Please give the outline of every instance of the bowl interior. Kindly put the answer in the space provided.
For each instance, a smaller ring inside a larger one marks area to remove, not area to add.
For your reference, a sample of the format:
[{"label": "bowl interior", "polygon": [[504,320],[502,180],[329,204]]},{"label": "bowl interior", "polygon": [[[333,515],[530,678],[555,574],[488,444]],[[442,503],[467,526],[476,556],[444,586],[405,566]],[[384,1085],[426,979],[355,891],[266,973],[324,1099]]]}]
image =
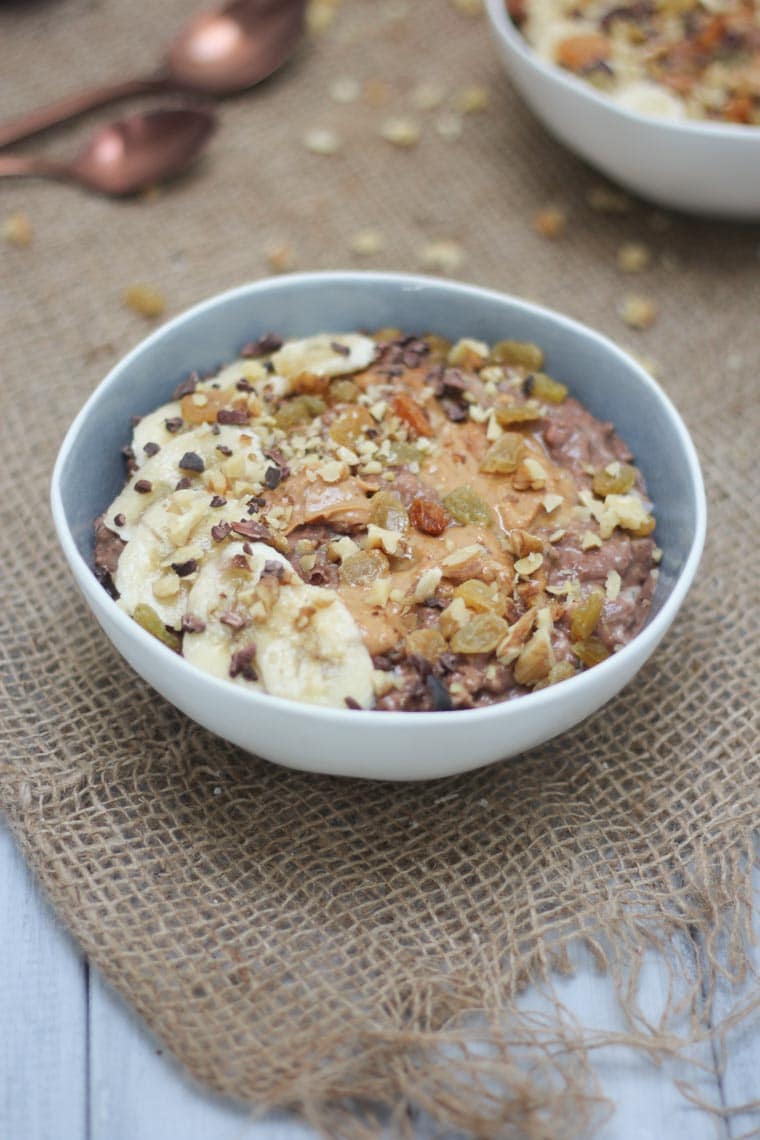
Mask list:
[{"label": "bowl interior", "polygon": [[507,338],[533,340],[545,350],[547,371],[561,381],[599,418],[613,421],[643,471],[657,516],[656,538],[664,553],[652,614],[656,614],[668,598],[684,566],[700,545],[703,516],[701,475],[691,442],[675,410],[659,388],[634,361],[594,332],[554,313],[500,294],[442,281],[381,274],[337,273],[292,276],[248,285],[212,299],[162,327],[120,362],[92,396],[69,431],[54,474],[54,501],[59,494],[65,524],[84,563],[92,565],[94,520],[114,498],[125,480],[120,450],[130,439],[130,416],[147,413],[169,399],[174,386],[192,370],[205,371],[232,359],[243,343],[270,331],[289,337],[319,332],[397,326],[410,333],[434,332],[453,338],[468,336],[490,341]]}]

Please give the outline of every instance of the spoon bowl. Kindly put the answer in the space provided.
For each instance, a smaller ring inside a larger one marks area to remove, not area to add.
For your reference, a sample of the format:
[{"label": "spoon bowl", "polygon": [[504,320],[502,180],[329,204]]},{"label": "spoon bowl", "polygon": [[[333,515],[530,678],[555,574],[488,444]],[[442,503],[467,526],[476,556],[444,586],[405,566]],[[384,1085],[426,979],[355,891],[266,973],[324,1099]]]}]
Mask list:
[{"label": "spoon bowl", "polygon": [[302,32],[306,0],[233,0],[224,7],[195,17],[172,42],[161,66],[147,75],[85,90],[0,125],[0,148],[29,137],[97,107],[140,95],[179,91],[218,97],[245,90],[268,77],[286,61],[296,46]]},{"label": "spoon bowl", "polygon": [[70,161],[53,160],[43,156],[0,155],[0,177],[48,177],[76,183],[86,188],[108,196],[127,196],[175,176],[195,160],[213,133],[217,121],[211,111],[199,108],[172,108],[135,114],[99,128]]}]

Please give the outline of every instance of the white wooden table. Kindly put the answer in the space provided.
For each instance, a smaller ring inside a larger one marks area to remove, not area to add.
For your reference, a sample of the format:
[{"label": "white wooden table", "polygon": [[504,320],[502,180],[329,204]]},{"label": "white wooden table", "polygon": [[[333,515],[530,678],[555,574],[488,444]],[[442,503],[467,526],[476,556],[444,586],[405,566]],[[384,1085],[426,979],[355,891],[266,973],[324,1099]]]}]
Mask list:
[{"label": "white wooden table", "polygon": [[[46,905],[5,828],[0,823],[0,1140],[311,1140],[312,1132],[282,1114],[254,1122],[242,1108],[219,1101],[193,1085],[89,966]],[[681,1097],[672,1080],[680,1074],[674,1066],[662,1068],[624,1049],[601,1049],[594,1064],[606,1094],[615,1102],[616,1112],[598,1135],[598,1140],[727,1140],[760,1134],[760,1022],[756,1021],[734,1039],[726,1069],[720,1081],[706,1071],[695,1080],[693,1068],[687,1073],[698,1095],[714,1105],[755,1103],[754,1108],[727,1119],[700,1109]],[[558,983],[564,1001],[585,1026],[606,1029],[623,1028],[607,982],[583,962],[574,976]],[[663,1003],[665,970],[654,958],[646,966],[642,980],[642,1001],[653,1018]],[[539,995],[527,994],[525,1008],[541,1008]],[[727,1008],[728,995],[721,994],[716,1015]],[[712,1059],[708,1046],[696,1058],[710,1064]],[[420,1121],[420,1136],[428,1131]]]}]

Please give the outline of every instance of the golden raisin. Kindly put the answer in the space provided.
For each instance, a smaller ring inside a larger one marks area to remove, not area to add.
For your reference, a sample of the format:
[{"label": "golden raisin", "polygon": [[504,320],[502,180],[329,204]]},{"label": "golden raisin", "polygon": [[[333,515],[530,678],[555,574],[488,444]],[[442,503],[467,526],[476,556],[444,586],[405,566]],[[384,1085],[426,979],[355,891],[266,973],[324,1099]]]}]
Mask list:
[{"label": "golden raisin", "polygon": [[370,511],[370,521],[375,525],[391,531],[405,534],[409,525],[409,518],[406,508],[398,495],[390,491],[380,491],[371,498]]},{"label": "golden raisin", "polygon": [[543,366],[544,354],[540,347],[530,342],[525,342],[509,340],[503,340],[492,346],[489,359],[491,363],[503,365],[520,366],[532,371],[538,370]]},{"label": "golden raisin", "polygon": [[506,612],[506,598],[499,590],[495,582],[488,585],[480,579],[468,579],[455,588],[454,595],[463,599],[468,608],[478,613],[485,613],[492,612],[502,615]]},{"label": "golden raisin", "polygon": [[412,501],[409,512],[409,519],[414,527],[424,533],[436,536],[442,534],[450,522],[450,517],[448,512],[440,503],[419,496]]},{"label": "golden raisin", "polygon": [[303,425],[307,423],[324,412],[326,406],[323,400],[317,396],[305,395],[299,395],[285,401],[277,411],[275,415],[277,426],[284,430]]},{"label": "golden raisin", "polygon": [[538,404],[528,403],[516,405],[502,403],[494,405],[494,415],[497,422],[500,426],[505,427],[513,424],[536,421],[542,417],[542,409]]},{"label": "golden raisin", "polygon": [[430,437],[433,433],[426,412],[416,400],[406,392],[401,392],[391,397],[390,404],[392,412],[408,425],[415,437],[422,436]]},{"label": "golden raisin", "polygon": [[419,463],[422,457],[419,448],[413,444],[403,441],[398,441],[393,443],[392,447],[391,462],[398,465],[409,465],[415,463]]},{"label": "golden raisin", "polygon": [[175,652],[179,651],[181,644],[181,639],[178,634],[166,627],[156,612],[149,604],[139,603],[135,608],[133,615],[134,620],[144,629]]},{"label": "golden raisin", "polygon": [[362,437],[366,430],[375,424],[367,408],[357,404],[349,407],[335,420],[330,429],[330,437],[338,444],[349,448],[353,447],[358,439]]},{"label": "golden raisin", "polygon": [[429,348],[429,354],[427,358],[430,363],[438,363],[445,362],[451,349],[451,342],[445,338],[434,334],[428,334],[422,338]]},{"label": "golden raisin", "polygon": [[517,433],[506,432],[493,443],[484,457],[480,467],[481,472],[492,474],[507,474],[515,471],[519,462],[524,442],[524,437]]},{"label": "golden raisin", "polygon": [[591,637],[583,641],[572,643],[571,647],[573,652],[585,666],[591,667],[601,662],[610,656],[610,651],[598,637]]},{"label": "golden raisin", "polygon": [[340,569],[340,579],[343,584],[349,586],[360,586],[367,585],[378,578],[386,576],[389,572],[389,563],[387,557],[378,549],[361,550],[343,560]]},{"label": "golden raisin", "polygon": [[466,654],[487,653],[492,652],[508,632],[508,623],[502,618],[492,613],[479,613],[453,634],[451,641],[451,648],[453,652]]},{"label": "golden raisin", "polygon": [[584,600],[574,607],[571,616],[571,636],[574,642],[586,641],[595,630],[601,616],[605,597],[604,592],[600,589],[593,589]]},{"label": "golden raisin", "polygon": [[303,371],[296,376],[291,382],[292,389],[296,394],[323,395],[329,383],[329,378],[307,371]]},{"label": "golden raisin", "polygon": [[449,492],[443,499],[443,503],[455,521],[463,525],[492,525],[493,519],[490,508],[480,495],[470,487],[465,484]]},{"label": "golden raisin", "polygon": [[593,32],[584,34],[573,35],[559,42],[556,48],[556,61],[561,67],[576,73],[585,72],[595,65],[607,59],[610,53],[610,44],[606,36],[600,33]]},{"label": "golden raisin", "polygon": [[541,401],[553,404],[560,404],[565,400],[568,390],[566,386],[542,372],[535,372],[530,378],[530,394]]},{"label": "golden raisin", "polygon": [[421,657],[428,661],[434,661],[447,650],[447,643],[438,628],[421,628],[413,631],[407,635],[405,646],[408,655]]},{"label": "golden raisin", "polygon": [[353,381],[343,378],[339,378],[330,383],[327,393],[328,398],[331,404],[348,403],[354,403],[357,401],[360,391],[358,387]]},{"label": "golden raisin", "polygon": [[595,494],[602,498],[609,494],[626,494],[635,484],[637,472],[635,467],[627,464],[620,463],[607,465],[614,468],[612,473],[605,468],[597,470],[593,476],[592,487]]}]

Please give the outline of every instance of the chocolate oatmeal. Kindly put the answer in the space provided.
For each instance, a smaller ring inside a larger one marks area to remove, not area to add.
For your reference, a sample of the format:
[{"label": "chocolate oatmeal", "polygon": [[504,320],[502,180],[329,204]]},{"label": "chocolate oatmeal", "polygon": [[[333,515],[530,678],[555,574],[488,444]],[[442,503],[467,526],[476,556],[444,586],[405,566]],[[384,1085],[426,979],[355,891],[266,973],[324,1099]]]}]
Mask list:
[{"label": "chocolate oatmeal", "polygon": [[610,0],[507,0],[507,10],[530,44],[543,57],[582,78],[630,110],[666,117],[721,121],[752,126],[760,126],[760,4],[755,0],[634,0],[628,4]]},{"label": "chocolate oatmeal", "polygon": [[240,358],[209,377],[191,376],[180,384],[172,401],[136,422],[129,448],[128,483],[96,524],[95,570],[128,614],[177,652],[214,675],[282,697],[326,705],[387,710],[465,709],[493,704],[561,681],[604,660],[634,637],[646,619],[657,577],[653,516],[641,475],[612,425],[595,419],[545,368],[539,346],[509,339],[490,345],[469,338],[455,342],[386,329],[373,334],[337,333],[284,342],[272,335],[243,347]]}]

